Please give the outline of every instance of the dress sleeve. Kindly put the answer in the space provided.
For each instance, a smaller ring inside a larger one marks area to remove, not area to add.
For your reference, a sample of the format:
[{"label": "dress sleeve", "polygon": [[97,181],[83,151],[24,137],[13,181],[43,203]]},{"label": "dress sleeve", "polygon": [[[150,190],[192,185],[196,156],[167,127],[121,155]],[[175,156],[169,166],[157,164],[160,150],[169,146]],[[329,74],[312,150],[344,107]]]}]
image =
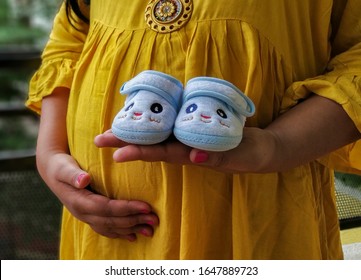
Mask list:
[{"label": "dress sleeve", "polygon": [[[296,99],[301,99],[312,93],[328,98],[342,105],[344,109],[352,120],[359,131],[361,131],[361,15],[361,1],[356,0],[340,1],[335,0],[335,7],[338,8],[333,18],[333,24],[332,28],[334,33],[331,37],[332,41],[332,57],[324,74],[319,76],[295,83],[288,89]],[[342,172],[355,173],[361,174],[361,140],[339,150],[319,160],[320,162],[331,168]],[[339,10],[341,6],[344,10]],[[340,131],[335,131],[335,133],[340,133]]]},{"label": "dress sleeve", "polygon": [[40,66],[31,79],[29,85],[29,91],[28,98],[25,105],[32,110],[40,114],[41,110],[42,98],[53,93],[54,89],[58,87],[63,87],[70,88],[71,86],[76,65],[82,51],[83,47],[88,31],[88,24],[82,22],[76,19],[76,15],[71,13],[70,15],[71,23],[69,22],[66,10],[65,4],[63,3],[54,20],[54,24],[47,43],[42,54],[42,61]]}]

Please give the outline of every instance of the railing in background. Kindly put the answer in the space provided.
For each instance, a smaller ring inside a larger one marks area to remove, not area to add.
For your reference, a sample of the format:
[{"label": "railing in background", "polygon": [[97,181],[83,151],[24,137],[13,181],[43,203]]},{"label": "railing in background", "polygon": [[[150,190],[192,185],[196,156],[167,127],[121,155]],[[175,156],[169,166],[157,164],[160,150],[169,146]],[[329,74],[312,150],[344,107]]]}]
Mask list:
[{"label": "railing in background", "polygon": [[[0,146],[0,259],[58,259],[58,252],[61,212],[61,204],[44,183],[37,172],[35,156],[35,146],[22,148],[21,144],[18,149],[9,149]],[[37,130],[38,117],[24,106],[24,98],[20,97],[12,98],[12,93],[0,93],[0,97],[11,96],[11,101],[1,100],[0,105],[0,120],[2,124],[1,129],[7,128],[11,131],[3,131],[2,136],[10,138],[7,142],[16,141],[17,135],[10,135],[14,132],[25,130]],[[20,70],[27,72],[29,77],[40,64],[40,53],[33,50],[19,49],[1,50],[0,52],[0,71],[5,71],[6,74]],[[13,126],[24,126],[13,131]],[[24,142],[30,142],[26,139],[18,139]],[[10,85],[10,81],[3,81]]]},{"label": "railing in background", "polygon": [[58,253],[61,213],[61,204],[49,190],[40,177],[36,169],[35,156],[30,154],[23,154],[17,153],[16,157],[4,158],[0,158],[0,259],[45,260],[54,259],[58,259]]},{"label": "railing in background", "polygon": [[335,176],[336,200],[339,219],[340,221],[340,226],[341,230],[359,227],[361,227],[361,177],[357,175],[340,173],[336,173]]}]

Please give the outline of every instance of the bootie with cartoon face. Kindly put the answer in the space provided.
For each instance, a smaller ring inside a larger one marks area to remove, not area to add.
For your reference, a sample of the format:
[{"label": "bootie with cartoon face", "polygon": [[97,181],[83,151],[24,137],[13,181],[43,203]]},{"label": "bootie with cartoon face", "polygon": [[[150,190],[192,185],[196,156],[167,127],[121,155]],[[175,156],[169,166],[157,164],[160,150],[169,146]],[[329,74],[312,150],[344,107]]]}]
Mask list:
[{"label": "bootie with cartoon face", "polygon": [[252,116],[255,111],[255,107],[252,101],[237,88],[232,84],[224,80],[210,77],[199,77],[189,80],[184,90],[183,97],[183,104],[175,122],[174,133],[175,137],[181,142],[191,147],[209,151],[224,151],[232,149],[238,146],[242,139],[243,133],[243,128],[245,124],[246,118]]},{"label": "bootie with cartoon face", "polygon": [[181,104],[181,100],[183,91],[183,86],[181,82],[169,75],[156,71],[148,70],[142,72],[129,81],[124,84],[120,90],[121,94],[128,94],[124,106],[115,117],[112,124],[112,132],[118,138],[126,142],[134,144],[149,145],[159,143],[165,140],[169,137],[173,130],[174,123]]}]

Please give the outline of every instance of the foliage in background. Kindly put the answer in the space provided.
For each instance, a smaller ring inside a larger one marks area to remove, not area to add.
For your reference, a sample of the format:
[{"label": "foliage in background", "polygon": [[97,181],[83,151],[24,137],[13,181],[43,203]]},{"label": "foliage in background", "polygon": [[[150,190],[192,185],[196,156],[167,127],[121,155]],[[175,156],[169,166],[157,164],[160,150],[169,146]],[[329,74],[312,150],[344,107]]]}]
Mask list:
[{"label": "foliage in background", "polygon": [[20,69],[17,68],[13,69],[0,69],[0,83],[1,87],[0,102],[11,102],[18,101],[22,102],[26,98],[26,94],[28,87],[28,81],[30,77],[34,70],[28,69]]},{"label": "foliage in background", "polygon": [[[1,55],[6,58],[8,52],[15,53],[26,52],[30,50],[41,50],[44,46],[52,26],[54,16],[60,5],[63,0],[0,0],[0,47]],[[35,147],[38,122],[32,116],[28,118],[24,117],[4,117],[0,119],[0,151],[30,149]],[[14,61],[14,65],[8,68],[0,67],[0,106],[6,108],[9,103],[21,106],[25,101],[27,95],[29,79],[35,71],[34,67],[27,67],[21,66]]]},{"label": "foliage in background", "polygon": [[47,36],[52,26],[53,17],[61,2],[60,0],[0,0],[0,46],[24,46],[22,45],[41,47],[45,42]]}]

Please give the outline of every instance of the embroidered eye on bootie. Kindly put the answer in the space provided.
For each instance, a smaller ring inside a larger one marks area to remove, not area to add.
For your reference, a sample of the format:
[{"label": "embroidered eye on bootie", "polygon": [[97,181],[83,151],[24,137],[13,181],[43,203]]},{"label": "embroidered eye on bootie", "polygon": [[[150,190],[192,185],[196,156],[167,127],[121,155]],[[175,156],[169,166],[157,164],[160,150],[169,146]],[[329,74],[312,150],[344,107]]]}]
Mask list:
[{"label": "embroidered eye on bootie", "polygon": [[211,151],[224,151],[232,149],[238,146],[242,139],[243,133],[243,129],[246,119],[254,114],[255,108],[253,102],[236,87],[232,84],[224,80],[210,77],[199,77],[189,80],[184,90],[183,97],[183,104],[175,122],[174,133],[175,137],[181,142],[191,147]]},{"label": "embroidered eye on bootie", "polygon": [[148,70],[142,72],[123,85],[120,90],[121,94],[127,94],[124,106],[115,117],[112,124],[112,132],[118,138],[126,142],[134,144],[149,145],[159,143],[165,140],[169,137],[173,130],[174,123],[181,104],[181,100],[183,91],[183,86],[181,82],[169,75],[156,71]]}]

